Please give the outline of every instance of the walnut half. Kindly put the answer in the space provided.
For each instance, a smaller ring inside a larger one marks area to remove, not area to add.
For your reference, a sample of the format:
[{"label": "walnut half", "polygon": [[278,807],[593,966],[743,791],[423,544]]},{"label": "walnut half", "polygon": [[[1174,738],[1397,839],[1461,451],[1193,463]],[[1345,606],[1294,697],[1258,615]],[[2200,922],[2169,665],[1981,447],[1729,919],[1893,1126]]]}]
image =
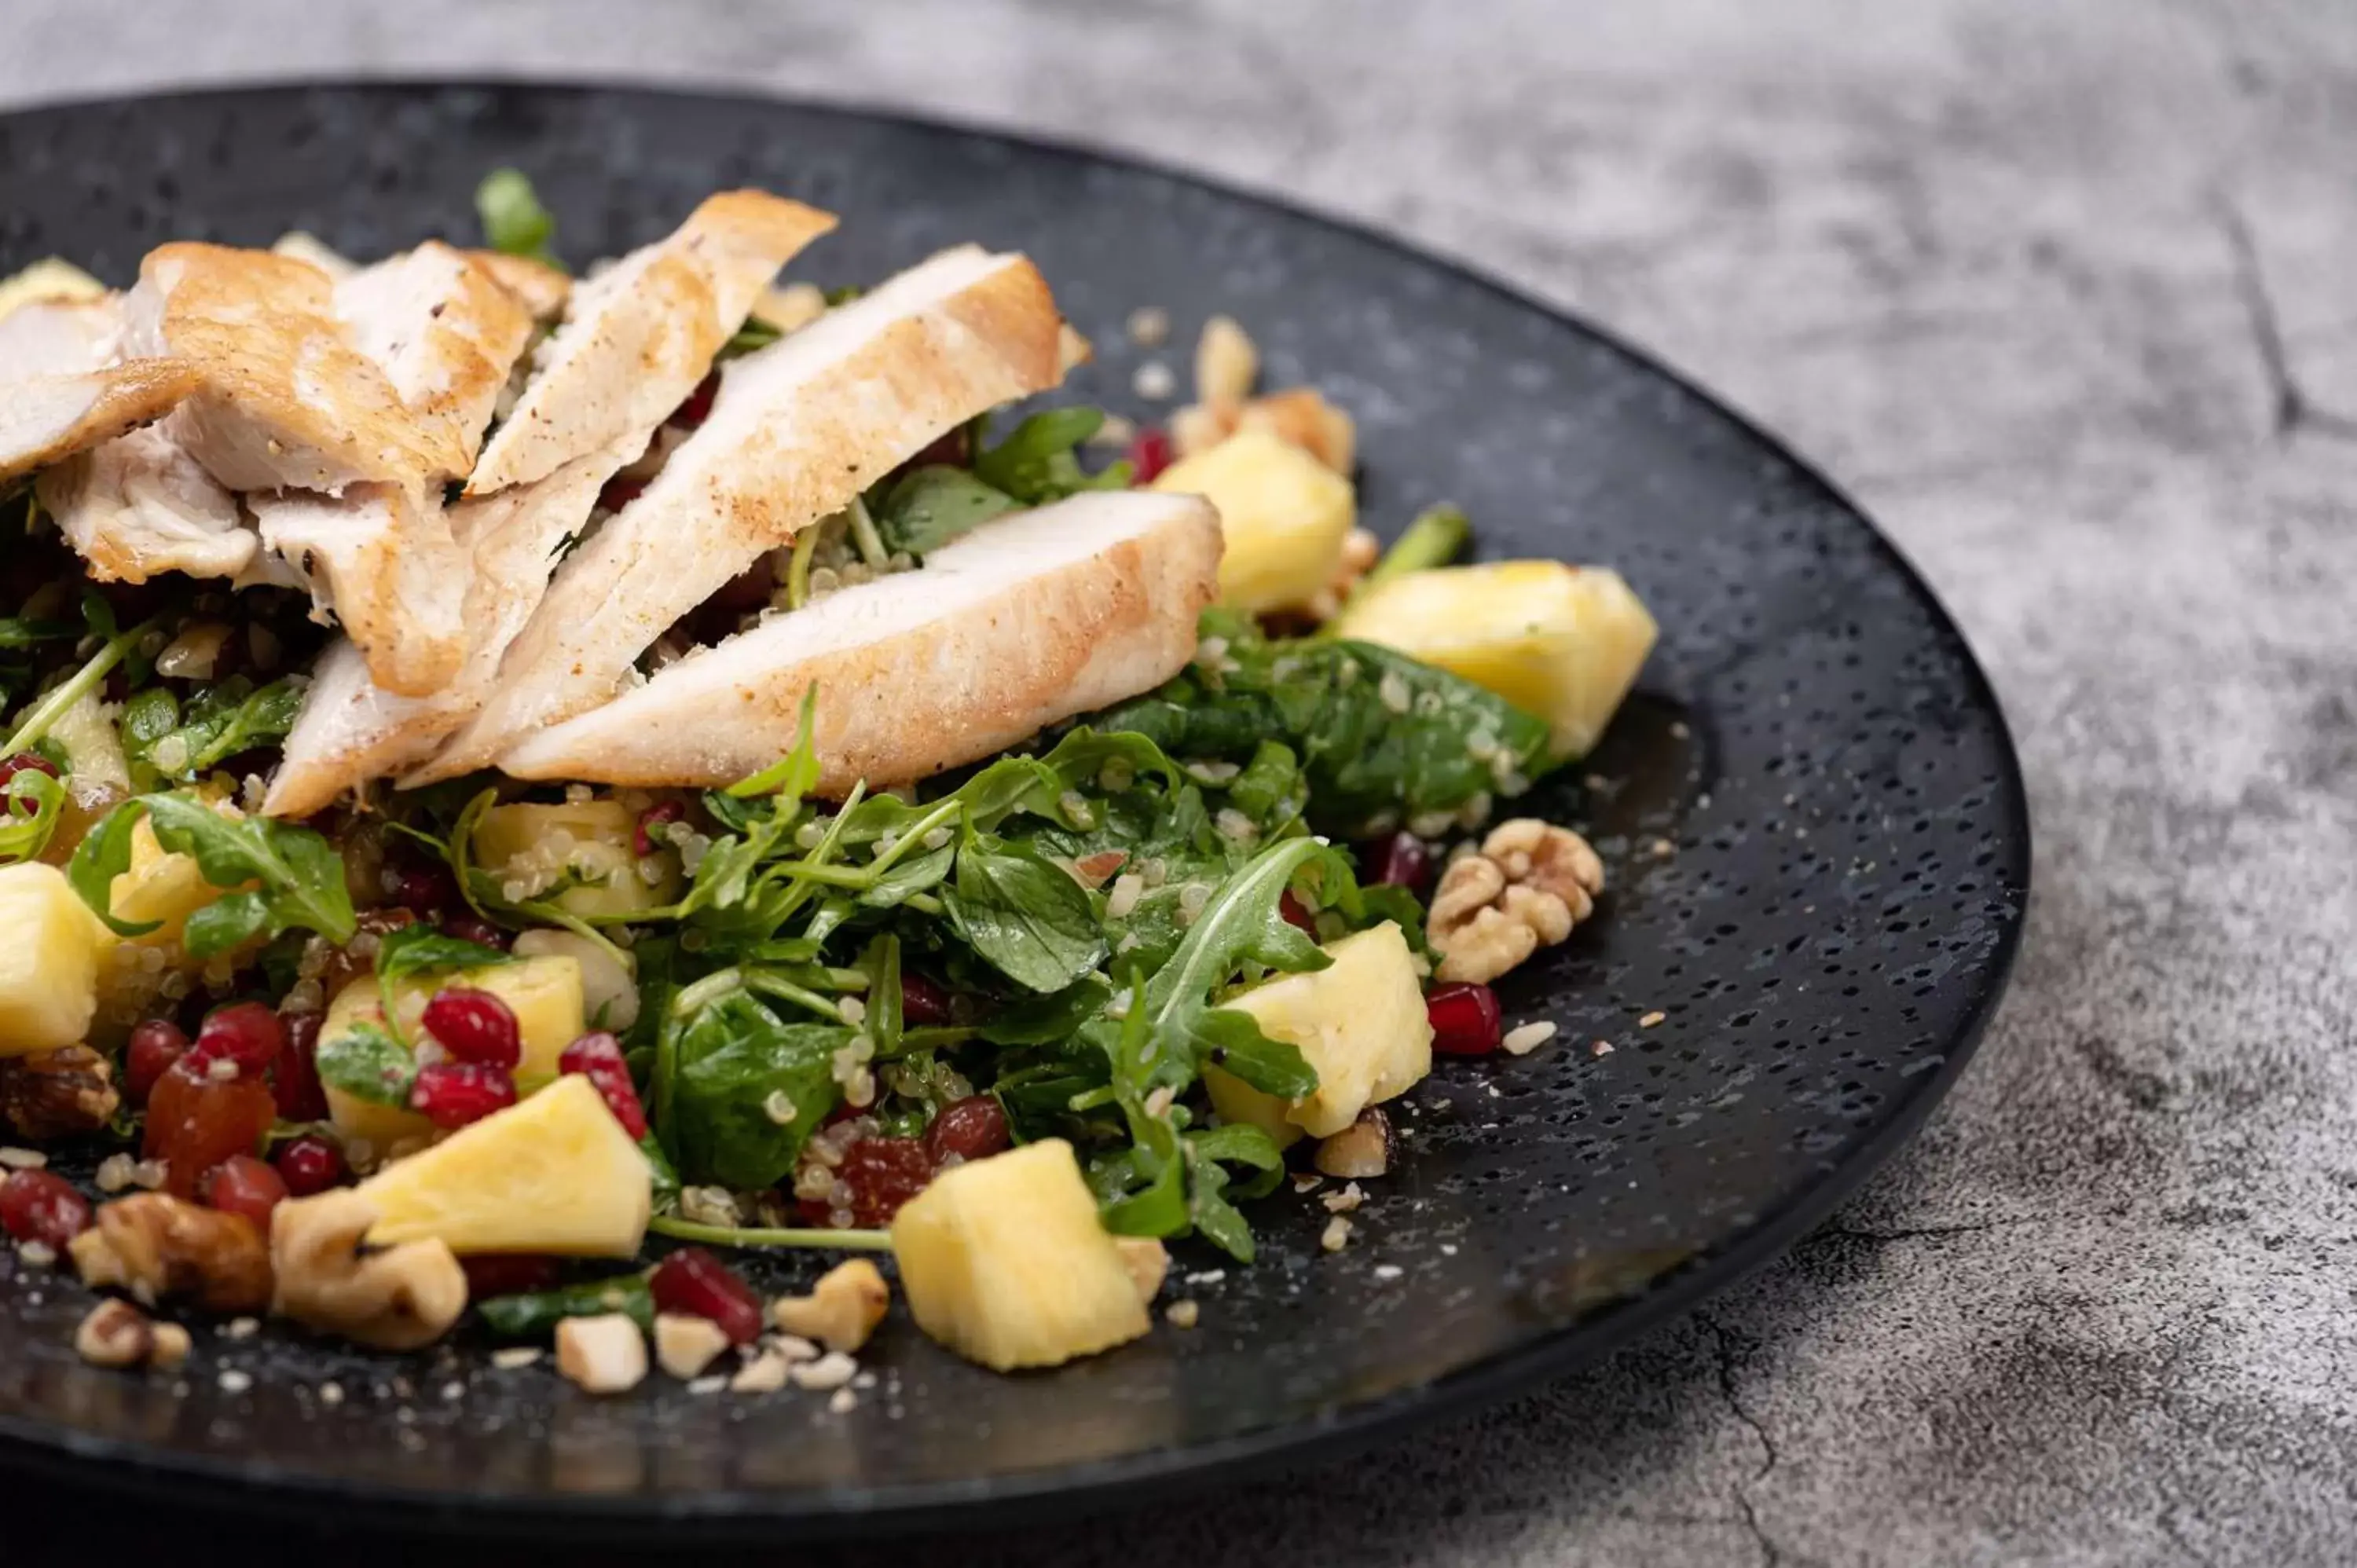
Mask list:
[{"label": "walnut half", "polygon": [[232,1313],[258,1311],[269,1303],[272,1292],[271,1258],[256,1227],[242,1217],[199,1207],[163,1193],[142,1193],[111,1201],[97,1209],[94,1226],[75,1238],[70,1250],[85,1285],[119,1288],[147,1306],[169,1297],[185,1297],[210,1312]]},{"label": "walnut half", "polygon": [[120,1097],[112,1081],[112,1069],[106,1058],[87,1046],[74,1045],[53,1050],[0,1059],[0,1119],[17,1135],[36,1144],[105,1128],[120,1105]]},{"label": "walnut half", "polygon": [[447,1243],[436,1238],[371,1249],[363,1240],[379,1216],[374,1203],[355,1190],[345,1189],[279,1203],[273,1215],[271,1254],[277,1273],[274,1310],[310,1327],[384,1350],[415,1349],[440,1337],[457,1320],[468,1303],[464,1272]]},{"label": "walnut half", "polygon": [[1529,817],[1503,822],[1491,832],[1479,852],[1452,863],[1436,891],[1427,923],[1428,940],[1441,958],[1437,975],[1443,981],[1487,983],[1527,960],[1540,946],[1562,942],[1578,921],[1588,917],[1604,885],[1603,865],[1591,846],[1578,834]]}]

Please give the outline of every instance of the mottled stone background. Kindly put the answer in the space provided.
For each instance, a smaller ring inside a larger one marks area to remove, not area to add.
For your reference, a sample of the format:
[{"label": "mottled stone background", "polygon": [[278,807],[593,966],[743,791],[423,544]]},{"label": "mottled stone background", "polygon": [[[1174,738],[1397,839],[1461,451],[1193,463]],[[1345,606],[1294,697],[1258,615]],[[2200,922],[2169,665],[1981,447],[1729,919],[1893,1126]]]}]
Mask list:
[{"label": "mottled stone background", "polygon": [[1924,1136],[1832,1225],[1714,1307],[1587,1374],[1341,1468],[1060,1532],[1052,1543],[968,1540],[901,1554],[957,1564],[1429,1563],[2332,1563],[2357,1552],[2357,6],[2343,0],[1561,0],[912,1],[905,4],[281,3],[0,0],[0,98],[14,101],[261,74],[490,70],[711,81],[901,106],[1133,149],[1372,220],[1591,314],[1692,371],[1824,464],[1926,569],[1989,665],[2022,744],[2038,824],[2037,890],[2018,982],[1977,1062]]}]

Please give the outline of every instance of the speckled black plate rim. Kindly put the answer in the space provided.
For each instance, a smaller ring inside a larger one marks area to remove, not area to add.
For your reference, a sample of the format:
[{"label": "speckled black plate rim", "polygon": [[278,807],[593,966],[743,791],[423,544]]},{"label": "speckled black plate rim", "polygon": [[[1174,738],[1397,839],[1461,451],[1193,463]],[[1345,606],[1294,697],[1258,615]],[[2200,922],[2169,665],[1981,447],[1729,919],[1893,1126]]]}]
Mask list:
[{"label": "speckled black plate rim", "polygon": [[316,1517],[332,1508],[336,1523],[418,1530],[592,1537],[603,1542],[742,1536],[788,1527],[805,1539],[1038,1522],[1108,1511],[1227,1481],[1257,1480],[1337,1462],[1403,1435],[1412,1424],[1458,1417],[1598,1360],[1645,1332],[1665,1326],[1770,1262],[1828,1217],[1920,1127],[1969,1063],[2006,989],[2018,954],[2031,884],[2031,822],[2018,754],[1995,691],[1964,632],[1912,561],[1838,486],[1777,436],[1676,370],[1609,330],[1461,259],[1424,250],[1383,230],[1146,158],[949,118],[672,81],[655,88],[624,78],[393,75],[261,79],[169,93],[49,98],[25,104],[26,110],[102,109],[286,91],[401,89],[500,91],[626,91],[896,124],[985,139],[1031,155],[1137,170],[1334,231],[1448,271],[1517,306],[1569,327],[1682,391],[1788,463],[1803,482],[1850,516],[1922,606],[1937,634],[1956,648],[1972,703],[1991,716],[1999,746],[2004,886],[2018,889],[2018,914],[2001,929],[1964,1020],[1943,1051],[1943,1059],[1825,1174],[1726,1245],[1659,1279],[1645,1290],[1527,1344],[1414,1389],[1231,1439],[991,1480],[788,1492],[723,1490],[673,1499],[432,1492],[393,1486],[361,1486],[282,1467],[176,1453],[94,1437],[70,1426],[0,1415],[0,1466],[79,1484],[137,1488],[144,1499]]}]

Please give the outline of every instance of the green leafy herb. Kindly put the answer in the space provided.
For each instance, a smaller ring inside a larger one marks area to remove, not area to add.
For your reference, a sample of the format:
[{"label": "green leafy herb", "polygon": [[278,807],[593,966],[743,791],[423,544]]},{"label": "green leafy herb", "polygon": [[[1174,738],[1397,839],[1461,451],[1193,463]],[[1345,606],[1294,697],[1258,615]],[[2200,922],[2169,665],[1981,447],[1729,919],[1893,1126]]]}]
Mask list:
[{"label": "green leafy herb", "polygon": [[928,465],[907,473],[893,484],[876,513],[877,523],[887,548],[923,557],[940,549],[988,520],[1020,509],[1022,502],[966,470],[944,465]]},{"label": "green leafy herb", "polygon": [[[114,618],[105,601],[93,591],[85,596],[84,612],[95,634],[105,639],[90,659],[72,674],[43,694],[4,742],[0,740],[0,757],[12,756],[35,747],[81,699],[101,690],[109,672],[131,655],[137,643],[157,624],[154,618],[125,630],[116,631]],[[135,668],[130,684],[142,684]]]},{"label": "green leafy herb", "polygon": [[206,689],[183,710],[167,689],[158,687],[139,693],[127,702],[121,723],[127,757],[137,779],[150,785],[158,780],[190,782],[238,753],[281,739],[291,731],[301,707],[305,688],[293,677],[285,677],[258,689],[244,676],[232,676]]},{"label": "green leafy herb", "polygon": [[477,1305],[477,1312],[494,1337],[509,1340],[545,1340],[553,1336],[558,1324],[566,1318],[621,1313],[630,1316],[645,1333],[652,1330],[655,1310],[649,1282],[643,1275],[625,1275],[605,1280],[584,1282],[541,1292],[521,1293],[490,1298]]},{"label": "green leafy herb", "polygon": [[784,335],[777,327],[755,317],[748,317],[722,347],[715,358],[724,361],[754,352],[777,341]]},{"label": "green leafy herb", "polygon": [[668,1116],[663,1139],[685,1179],[742,1189],[771,1187],[791,1175],[803,1143],[833,1110],[841,1093],[833,1073],[835,1054],[851,1045],[854,1031],[835,1025],[785,1022],[767,1003],[744,989],[733,989],[693,1009],[666,1031],[672,1058],[668,1088],[659,1096]]},{"label": "green leafy herb", "polygon": [[1000,444],[978,452],[972,466],[974,478],[1026,506],[1039,506],[1086,490],[1121,489],[1129,487],[1133,469],[1125,459],[1092,476],[1079,465],[1076,450],[1103,426],[1105,415],[1094,408],[1066,408],[1043,412],[1028,417]]},{"label": "green leafy herb", "polygon": [[555,231],[555,220],[541,204],[530,178],[520,170],[505,166],[492,171],[480,181],[476,193],[476,207],[489,245],[495,250],[563,269],[550,246]]},{"label": "green leafy herb", "polygon": [[381,935],[374,963],[386,1025],[397,1040],[404,1037],[396,999],[399,983],[414,975],[436,971],[482,969],[513,962],[512,955],[497,949],[448,935],[420,920]]},{"label": "green leafy herb", "polygon": [[146,817],[162,849],[193,856],[203,877],[214,887],[234,889],[191,915],[182,942],[190,956],[208,958],[253,940],[298,928],[316,931],[340,945],[358,930],[342,858],[317,832],[266,818],[228,818],[188,795],[158,794],[135,798],[116,808],[84,839],[69,867],[69,879],[97,915],[120,936],[139,937],[156,927],[113,918],[110,902],[113,878],[129,868],[132,833],[141,815]]},{"label": "green leafy herb", "polygon": [[415,1079],[416,1068],[410,1052],[382,1028],[361,1021],[318,1044],[315,1058],[321,1082],[345,1094],[373,1104],[406,1109]]},{"label": "green leafy herb", "polygon": [[17,771],[0,792],[0,865],[34,859],[46,848],[56,830],[66,799],[65,785],[57,778],[37,768],[26,768]]},{"label": "green leafy herb", "polygon": [[1022,846],[990,847],[985,841],[971,840],[957,857],[954,891],[948,906],[961,934],[979,955],[1013,981],[1038,993],[1056,993],[1092,970],[1106,956],[1107,945],[1091,898],[1068,873]]}]

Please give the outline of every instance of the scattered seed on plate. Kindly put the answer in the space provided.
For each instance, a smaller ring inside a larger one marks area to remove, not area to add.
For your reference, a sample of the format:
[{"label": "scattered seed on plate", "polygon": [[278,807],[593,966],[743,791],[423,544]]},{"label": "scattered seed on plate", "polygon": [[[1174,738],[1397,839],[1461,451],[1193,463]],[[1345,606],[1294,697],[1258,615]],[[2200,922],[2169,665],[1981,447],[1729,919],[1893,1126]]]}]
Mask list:
[{"label": "scattered seed on plate", "polygon": [[1165,1317],[1174,1327],[1184,1330],[1195,1328],[1200,1321],[1200,1305],[1190,1298],[1174,1302],[1166,1309]]},{"label": "scattered seed on plate", "polygon": [[1339,1214],[1357,1210],[1364,1201],[1365,1194],[1356,1182],[1352,1180],[1339,1191],[1325,1195],[1319,1201],[1329,1213]]},{"label": "scattered seed on plate", "polygon": [[1347,1246],[1352,1228],[1349,1220],[1338,1214],[1329,1221],[1320,1237],[1320,1248],[1327,1252],[1340,1252]]},{"label": "scattered seed on plate", "polygon": [[1166,401],[1175,394],[1177,388],[1176,375],[1168,365],[1158,360],[1149,360],[1138,367],[1133,377],[1133,390],[1137,396],[1152,401]]},{"label": "scattered seed on plate", "polygon": [[1382,1282],[1390,1282],[1401,1277],[1405,1271],[1398,1265],[1386,1263],[1376,1266],[1372,1272],[1374,1278]]},{"label": "scattered seed on plate", "polygon": [[858,1402],[856,1394],[851,1387],[845,1386],[835,1391],[830,1397],[827,1407],[831,1412],[839,1415],[847,1413],[856,1407]]},{"label": "scattered seed on plate", "polygon": [[1666,1017],[1666,1013],[1656,1009],[1642,1015],[1638,1022],[1640,1027],[1650,1028],[1663,1023]]},{"label": "scattered seed on plate", "polygon": [[1168,311],[1159,306],[1144,306],[1130,311],[1125,324],[1127,335],[1133,343],[1145,348],[1158,348],[1168,340],[1171,322]]},{"label": "scattered seed on plate", "polygon": [[1516,1056],[1526,1055],[1553,1037],[1557,1033],[1557,1026],[1550,1021],[1537,1021],[1518,1026],[1503,1035],[1501,1045],[1509,1054]]},{"label": "scattered seed on plate", "polygon": [[1608,1040],[1598,1038],[1592,1042],[1589,1049],[1592,1057],[1599,1058],[1613,1053],[1615,1047]]},{"label": "scattered seed on plate", "polygon": [[46,1155],[31,1149],[16,1146],[0,1146],[0,1165],[14,1170],[35,1170],[44,1168],[48,1163]]},{"label": "scattered seed on plate", "polygon": [[249,1390],[252,1386],[253,1379],[249,1373],[236,1369],[221,1370],[217,1380],[219,1388],[227,1393],[241,1393]]},{"label": "scattered seed on plate", "polygon": [[543,1358],[544,1352],[538,1347],[524,1346],[504,1348],[493,1352],[491,1359],[494,1367],[502,1370],[515,1370],[533,1365]]}]

